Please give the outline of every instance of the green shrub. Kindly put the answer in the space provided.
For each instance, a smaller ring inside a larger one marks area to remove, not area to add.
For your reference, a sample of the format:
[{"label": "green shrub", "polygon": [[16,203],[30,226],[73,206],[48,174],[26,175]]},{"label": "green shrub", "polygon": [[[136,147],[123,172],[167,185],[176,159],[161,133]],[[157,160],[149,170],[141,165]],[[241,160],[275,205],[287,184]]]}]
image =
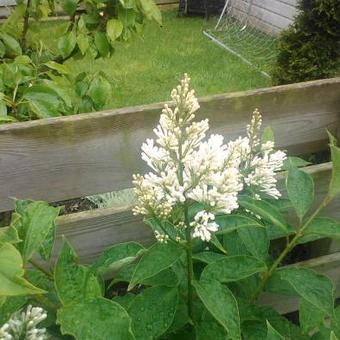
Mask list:
[{"label": "green shrub", "polygon": [[340,2],[337,0],[300,0],[298,5],[299,13],[296,17],[294,23],[286,30],[281,35],[279,40],[277,61],[272,73],[274,83],[281,84],[331,77],[340,71]]}]

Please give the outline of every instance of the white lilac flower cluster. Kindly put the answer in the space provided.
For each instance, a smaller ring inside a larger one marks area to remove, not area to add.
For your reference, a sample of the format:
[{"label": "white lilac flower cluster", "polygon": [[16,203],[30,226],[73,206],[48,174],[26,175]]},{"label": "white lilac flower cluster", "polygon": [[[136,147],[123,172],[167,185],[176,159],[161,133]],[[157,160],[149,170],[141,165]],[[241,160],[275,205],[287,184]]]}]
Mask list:
[{"label": "white lilac flower cluster", "polygon": [[46,313],[42,308],[29,305],[25,311],[21,311],[14,313],[8,321],[0,329],[0,340],[17,340],[21,339],[30,340],[43,340],[48,339],[45,328],[38,328],[37,325],[47,317]]},{"label": "white lilac flower cluster", "polygon": [[[243,190],[248,189],[256,198],[260,199],[262,194],[276,198],[281,195],[276,188],[275,172],[281,168],[286,155],[281,151],[274,151],[274,142],[261,143],[258,134],[262,123],[261,116],[257,110],[254,112],[251,123],[247,128],[247,136],[225,144],[221,135],[211,135],[209,139],[204,141],[209,128],[208,119],[197,122],[192,122],[199,107],[198,101],[193,91],[189,89],[190,78],[185,74],[183,81],[171,92],[171,97],[175,104],[173,109],[165,105],[160,118],[159,124],[154,131],[158,139],[149,139],[142,145],[142,158],[153,171],[143,176],[134,174],[135,193],[138,199],[138,205],[134,208],[134,213],[157,217],[162,220],[169,218],[175,207],[186,202],[199,202],[204,208],[195,215],[190,225],[184,226],[193,228],[192,236],[208,242],[211,238],[211,233],[217,231],[218,225],[214,220],[216,214],[228,214],[238,208],[238,194]],[[168,236],[157,231],[155,236],[161,242],[167,242]],[[179,225],[183,228],[183,220]]]}]

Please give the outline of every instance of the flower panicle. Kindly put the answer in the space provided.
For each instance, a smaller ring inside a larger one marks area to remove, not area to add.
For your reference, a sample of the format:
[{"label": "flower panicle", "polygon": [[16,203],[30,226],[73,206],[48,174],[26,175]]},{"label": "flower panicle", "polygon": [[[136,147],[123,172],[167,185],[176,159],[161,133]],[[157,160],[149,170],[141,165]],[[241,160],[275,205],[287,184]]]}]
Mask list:
[{"label": "flower panicle", "polygon": [[37,328],[38,324],[47,318],[47,313],[43,309],[39,307],[35,307],[28,305],[26,309],[18,312],[14,313],[11,317],[0,329],[0,340],[14,340],[18,339],[33,340],[44,340],[48,339],[45,328]]},{"label": "flower panicle", "polygon": [[[274,150],[274,143],[269,141],[261,144],[259,134],[262,123],[262,117],[257,108],[253,113],[251,121],[246,130],[247,136],[225,143],[223,137],[219,135],[212,135],[206,140],[209,124],[207,119],[197,122],[193,121],[195,112],[200,108],[194,91],[190,89],[190,78],[185,74],[179,85],[171,91],[171,97],[174,103],[174,108],[164,105],[158,126],[154,130],[157,140],[149,139],[142,145],[142,158],[148,165],[152,171],[144,175],[135,175],[133,181],[138,202],[133,213],[151,216],[156,216],[162,220],[171,219],[175,207],[180,207],[186,204],[198,203],[202,208],[184,228],[191,228],[193,237],[197,237],[205,241],[209,241],[212,233],[217,230],[218,225],[214,220],[216,214],[229,214],[238,208],[238,197],[241,192],[251,191],[257,200],[264,196],[278,198],[280,194],[276,187],[276,179],[275,174],[281,167],[286,156],[284,152]],[[157,232],[155,235],[157,240],[165,243],[168,239],[165,234]],[[174,221],[173,225],[175,229],[184,223],[184,219]],[[179,235],[176,240],[181,240]]]}]

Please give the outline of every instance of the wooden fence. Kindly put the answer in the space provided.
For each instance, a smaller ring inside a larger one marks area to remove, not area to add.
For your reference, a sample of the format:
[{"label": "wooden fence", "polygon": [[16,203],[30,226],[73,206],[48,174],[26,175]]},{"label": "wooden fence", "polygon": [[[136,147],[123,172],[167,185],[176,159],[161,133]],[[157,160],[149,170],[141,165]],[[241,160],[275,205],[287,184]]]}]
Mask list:
[{"label": "wooden fence", "polygon": [[[296,4],[297,6],[297,0],[253,0],[251,10],[250,8],[250,13],[249,23],[253,25],[263,31],[272,34],[278,34],[282,30],[288,27],[292,23],[294,18],[297,13]],[[234,12],[237,16],[241,14],[243,17],[245,11],[247,11],[249,0],[246,1],[242,0],[234,0],[235,12]]]},{"label": "wooden fence", "polygon": [[[14,207],[10,197],[40,199],[52,202],[131,187],[131,178],[133,173],[139,172],[143,173],[146,169],[140,157],[140,148],[143,141],[152,135],[152,129],[157,123],[163,103],[155,104],[73,116],[10,124],[0,126],[0,211],[7,211]],[[288,150],[291,155],[295,155],[327,149],[327,129],[332,133],[339,136],[340,110],[340,78],[335,78],[257,90],[210,96],[199,99],[201,107],[196,119],[209,118],[212,133],[223,134],[227,140],[244,134],[252,112],[256,107],[262,112],[265,125],[270,125],[274,130],[278,147]],[[89,262],[94,258],[106,247],[115,243],[134,240],[147,244],[152,242],[153,238],[148,228],[142,224],[141,217],[132,215],[130,205],[103,209],[98,209],[62,216],[57,219],[57,233],[59,239],[63,234],[72,243],[83,262]],[[311,173],[316,183],[316,196],[319,201],[326,193],[332,164],[327,163],[308,167],[304,170]],[[338,283],[337,277],[340,272],[336,265],[340,260],[340,253],[335,253],[306,264],[328,273]],[[340,197],[324,211],[328,215],[340,220]],[[297,305],[294,299],[284,311]],[[339,249],[338,244],[332,244],[332,252]],[[277,303],[269,298],[270,303]]]}]

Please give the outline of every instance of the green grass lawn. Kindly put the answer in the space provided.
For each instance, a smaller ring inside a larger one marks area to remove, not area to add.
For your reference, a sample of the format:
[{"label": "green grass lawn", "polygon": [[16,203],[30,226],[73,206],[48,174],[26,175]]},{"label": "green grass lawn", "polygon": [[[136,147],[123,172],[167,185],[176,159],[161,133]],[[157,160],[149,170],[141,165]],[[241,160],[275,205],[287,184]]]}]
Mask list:
[{"label": "green grass lawn", "polygon": [[[106,73],[114,87],[114,94],[108,107],[113,108],[163,101],[169,99],[169,93],[183,73],[187,72],[191,76],[193,86],[199,96],[270,86],[270,81],[254,70],[210,41],[202,34],[202,30],[207,24],[202,18],[178,18],[175,11],[163,12],[163,26],[160,27],[153,23],[147,24],[143,38],[136,37],[128,43],[118,43],[115,53],[109,59],[99,59],[95,60],[88,58],[81,60],[70,60],[66,62],[74,72],[78,73],[89,70],[93,72],[102,71]],[[43,41],[53,49],[55,45],[55,39],[62,33],[65,24],[58,22],[43,23],[43,28],[39,34]],[[29,37],[31,41],[37,40],[37,26],[33,24]]]}]

